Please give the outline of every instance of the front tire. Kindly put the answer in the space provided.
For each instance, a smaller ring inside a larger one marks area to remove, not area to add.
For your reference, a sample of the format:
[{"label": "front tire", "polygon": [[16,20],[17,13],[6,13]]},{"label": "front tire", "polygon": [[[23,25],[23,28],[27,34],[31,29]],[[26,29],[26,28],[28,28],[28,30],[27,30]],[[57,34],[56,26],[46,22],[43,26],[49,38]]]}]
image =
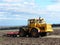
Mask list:
[{"label": "front tire", "polygon": [[31,36],[34,37],[39,37],[39,34],[37,29],[35,28],[34,27],[31,31]]}]

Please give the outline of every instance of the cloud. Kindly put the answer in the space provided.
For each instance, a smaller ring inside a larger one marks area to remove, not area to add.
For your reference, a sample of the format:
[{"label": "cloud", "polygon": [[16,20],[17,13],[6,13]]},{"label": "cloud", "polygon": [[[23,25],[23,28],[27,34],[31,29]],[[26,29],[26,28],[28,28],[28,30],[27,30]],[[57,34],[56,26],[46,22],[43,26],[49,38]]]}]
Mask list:
[{"label": "cloud", "polygon": [[60,0],[51,0],[51,2],[56,2],[54,3],[60,2]]},{"label": "cloud", "polygon": [[56,2],[60,2],[60,0],[56,0]]},{"label": "cloud", "polygon": [[5,2],[21,2],[23,0],[2,0]]},{"label": "cloud", "polygon": [[[52,10],[56,11],[54,10],[58,11],[60,7],[58,4],[49,5],[47,6],[47,10],[45,9],[41,9],[41,7],[36,4],[35,1],[36,0],[4,0],[2,1],[7,2],[2,4],[0,2],[0,6],[2,7],[6,10],[8,11],[13,10],[11,12],[15,11],[18,12],[24,12],[31,13],[40,14],[44,14],[49,13],[47,12]],[[60,0],[53,0],[57,2],[58,1]],[[58,5],[58,6],[57,7],[57,5]],[[4,7],[5,7],[6,8],[4,8]],[[55,7],[55,8],[54,9],[54,7]]]},{"label": "cloud", "polygon": [[[0,8],[4,8],[5,10],[9,11],[9,10],[12,10],[17,12],[27,12],[27,13],[35,13],[38,14],[38,12],[41,12],[39,11],[40,8],[39,9],[38,8],[39,6],[36,5],[36,3],[34,2],[35,0],[29,0],[28,2],[27,0],[21,0],[21,1],[20,0],[14,0],[14,1],[11,0],[2,0],[5,1],[6,3],[3,3],[3,4],[0,3],[0,5],[1,7]],[[12,4],[11,2],[13,2]],[[18,3],[19,1],[20,3]],[[16,2],[14,3],[14,2]],[[10,2],[10,3],[9,2]],[[5,7],[5,8],[4,7]],[[37,10],[38,9],[38,10]],[[40,14],[40,13],[39,14]]]},{"label": "cloud", "polygon": [[0,17],[6,17],[6,15],[4,15],[9,13],[6,12],[0,12]]},{"label": "cloud", "polygon": [[[11,18],[3,17],[5,18],[0,18],[0,20],[22,20],[22,19],[23,18]],[[24,20],[25,20],[27,19],[23,19]]]},{"label": "cloud", "polygon": [[[23,15],[1,15],[0,18],[0,20],[27,20],[33,18],[38,18],[38,16],[34,15],[33,16],[31,15],[21,16]],[[9,17],[8,18],[8,16],[9,16]]]},{"label": "cloud", "polygon": [[[49,18],[52,18],[51,20],[54,18],[55,19],[55,17],[58,17],[57,15],[60,15],[60,3],[59,0],[53,0],[57,2],[53,4],[53,3],[44,7],[39,6],[35,3],[35,0],[3,0],[3,2],[5,2],[5,3],[0,3],[0,11],[1,13],[0,13],[0,16],[1,17],[0,20],[26,20],[31,18],[37,18],[38,16],[42,16],[43,15],[44,17],[49,17]],[[5,13],[2,13],[2,12],[5,12]],[[59,12],[57,13],[57,12]],[[58,2],[58,3],[57,3]],[[40,4],[40,3],[39,4]],[[22,13],[23,12],[23,13]],[[5,16],[4,16],[5,15]],[[32,15],[33,15],[33,16]],[[54,16],[53,16],[54,15]],[[60,17],[60,16],[59,17]],[[13,17],[13,18],[12,18]]]},{"label": "cloud", "polygon": [[30,14],[37,14],[38,15],[43,14],[47,14],[49,12],[45,9],[43,9],[35,3],[35,0],[4,0],[2,1],[7,2],[2,4],[0,2],[0,6],[2,7],[2,10],[4,10],[8,12],[8,13],[17,12],[26,12]]},{"label": "cloud", "polygon": [[47,6],[47,10],[50,11],[60,11],[60,3],[56,3],[58,4],[55,4]]},{"label": "cloud", "polygon": [[60,3],[59,0],[57,0],[59,3],[57,3],[50,5],[47,6],[46,9],[48,11],[48,15],[50,16],[50,18],[54,19],[52,18],[56,19],[56,17],[58,21],[60,18],[59,19],[60,15]]}]

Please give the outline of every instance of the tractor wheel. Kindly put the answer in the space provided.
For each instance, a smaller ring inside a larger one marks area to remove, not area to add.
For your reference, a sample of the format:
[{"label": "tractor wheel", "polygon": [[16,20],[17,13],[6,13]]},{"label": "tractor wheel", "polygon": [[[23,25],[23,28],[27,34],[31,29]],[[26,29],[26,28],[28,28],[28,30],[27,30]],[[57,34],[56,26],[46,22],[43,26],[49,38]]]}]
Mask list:
[{"label": "tractor wheel", "polygon": [[31,36],[34,37],[39,37],[39,34],[37,29],[35,28],[34,27],[31,31]]},{"label": "tractor wheel", "polygon": [[25,32],[23,28],[20,28],[20,31],[19,36],[22,37],[26,36]]}]

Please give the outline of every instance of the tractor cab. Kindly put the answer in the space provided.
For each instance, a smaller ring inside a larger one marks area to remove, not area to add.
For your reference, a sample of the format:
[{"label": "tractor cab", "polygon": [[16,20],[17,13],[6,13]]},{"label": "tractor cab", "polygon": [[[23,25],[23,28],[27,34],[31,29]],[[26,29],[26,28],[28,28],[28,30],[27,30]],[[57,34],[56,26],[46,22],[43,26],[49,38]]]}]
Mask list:
[{"label": "tractor cab", "polygon": [[44,19],[42,18],[38,18],[40,19],[29,19],[28,22],[31,23],[46,23]]},{"label": "tractor cab", "polygon": [[38,28],[40,25],[41,24],[46,24],[45,20],[42,18],[38,18],[40,19],[29,19],[28,22],[28,26],[31,27],[36,27],[36,25],[39,25]]}]

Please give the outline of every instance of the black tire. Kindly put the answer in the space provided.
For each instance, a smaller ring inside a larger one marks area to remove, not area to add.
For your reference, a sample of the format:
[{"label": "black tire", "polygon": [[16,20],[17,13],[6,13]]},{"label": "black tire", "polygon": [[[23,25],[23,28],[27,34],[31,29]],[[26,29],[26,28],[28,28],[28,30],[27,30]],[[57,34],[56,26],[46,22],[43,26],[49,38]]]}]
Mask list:
[{"label": "black tire", "polygon": [[23,28],[18,29],[20,30],[19,37],[23,37],[27,35],[26,34]]},{"label": "black tire", "polygon": [[33,28],[30,33],[31,33],[31,36],[34,37],[39,37],[39,34],[37,29],[35,28]]}]

